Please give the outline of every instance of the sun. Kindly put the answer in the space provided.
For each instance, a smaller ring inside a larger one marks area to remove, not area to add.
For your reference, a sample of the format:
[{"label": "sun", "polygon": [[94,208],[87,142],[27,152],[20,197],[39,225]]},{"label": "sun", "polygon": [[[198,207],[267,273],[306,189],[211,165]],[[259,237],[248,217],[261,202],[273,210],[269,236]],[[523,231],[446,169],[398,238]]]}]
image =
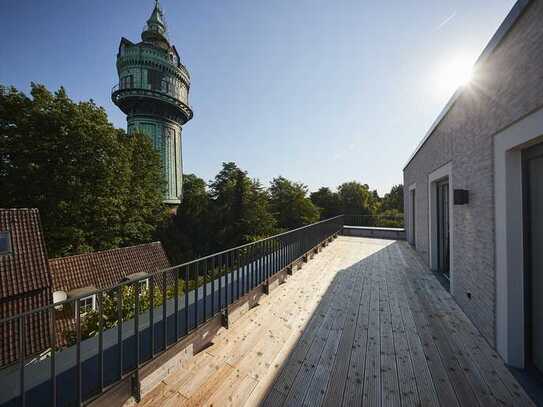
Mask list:
[{"label": "sun", "polygon": [[436,71],[436,84],[441,92],[454,93],[458,88],[466,86],[470,84],[473,78],[473,59],[463,55],[455,55],[457,56],[452,56],[443,61]]}]

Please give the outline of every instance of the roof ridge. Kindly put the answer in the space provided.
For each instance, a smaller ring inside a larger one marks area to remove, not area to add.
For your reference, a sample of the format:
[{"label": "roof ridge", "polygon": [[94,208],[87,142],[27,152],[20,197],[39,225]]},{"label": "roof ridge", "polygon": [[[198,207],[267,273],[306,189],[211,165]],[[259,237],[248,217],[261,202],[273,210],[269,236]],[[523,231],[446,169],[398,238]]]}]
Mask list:
[{"label": "roof ridge", "polygon": [[[533,0],[517,0],[488,42],[475,62],[473,66],[474,70],[480,64],[485,63],[506,37],[530,4],[532,4]],[[413,159],[422,148],[430,137],[452,108],[456,102],[463,93],[464,89],[462,87],[458,87],[448,101],[430,127],[423,138],[418,144],[415,149],[411,154],[403,167],[403,171],[407,168]]]},{"label": "roof ridge", "polygon": [[39,212],[39,209],[37,208],[1,208],[0,206],[0,211],[10,212],[23,211],[30,211],[34,212],[35,211]]},{"label": "roof ridge", "polygon": [[123,247],[108,249],[97,251],[90,252],[67,256],[53,258],[47,260],[50,262],[81,257],[91,256],[93,255],[100,254],[108,252],[108,253],[118,251],[136,248],[146,246],[158,245],[162,246],[161,241],[155,241],[153,242],[143,243],[136,245],[131,246]]}]

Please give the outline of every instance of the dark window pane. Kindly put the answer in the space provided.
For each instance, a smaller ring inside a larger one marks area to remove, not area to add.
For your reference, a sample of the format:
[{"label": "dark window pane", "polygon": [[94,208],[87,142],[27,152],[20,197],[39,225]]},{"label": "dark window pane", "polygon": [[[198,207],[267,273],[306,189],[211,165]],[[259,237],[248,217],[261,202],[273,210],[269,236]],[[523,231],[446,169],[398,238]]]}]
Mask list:
[{"label": "dark window pane", "polygon": [[10,254],[11,252],[11,245],[10,232],[6,231],[4,232],[0,232],[0,255]]},{"label": "dark window pane", "polygon": [[164,75],[162,72],[154,70],[148,70],[148,82],[150,85],[152,90],[161,90],[161,86]]}]

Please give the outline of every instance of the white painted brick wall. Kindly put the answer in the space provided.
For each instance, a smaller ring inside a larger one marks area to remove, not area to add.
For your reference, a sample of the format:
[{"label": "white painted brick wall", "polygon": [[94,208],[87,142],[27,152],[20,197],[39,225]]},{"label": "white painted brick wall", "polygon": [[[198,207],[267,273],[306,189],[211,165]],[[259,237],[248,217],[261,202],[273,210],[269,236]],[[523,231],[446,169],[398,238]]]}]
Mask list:
[{"label": "white painted brick wall", "polygon": [[[426,143],[404,171],[404,186],[416,182],[416,235],[417,249],[428,262],[428,174],[452,160],[452,183],[454,188],[468,189],[470,193],[470,205],[454,206],[454,251],[453,256],[455,279],[455,299],[491,344],[495,345],[495,281],[493,169],[493,135],[543,105],[543,0],[534,0],[502,42],[477,73],[475,81],[457,101]],[[408,190],[404,188],[406,208],[410,208]],[[467,296],[467,291],[473,295],[470,301]]]}]

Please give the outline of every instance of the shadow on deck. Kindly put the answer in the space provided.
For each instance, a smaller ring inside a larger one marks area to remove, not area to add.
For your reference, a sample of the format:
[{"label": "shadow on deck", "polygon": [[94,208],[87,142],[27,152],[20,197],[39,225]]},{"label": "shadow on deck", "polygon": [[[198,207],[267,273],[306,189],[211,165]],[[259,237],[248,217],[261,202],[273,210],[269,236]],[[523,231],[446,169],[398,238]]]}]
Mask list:
[{"label": "shadow on deck", "polygon": [[291,277],[228,329],[218,333],[212,346],[197,354],[183,367],[173,372],[143,399],[140,405],[229,405],[306,406],[374,405],[453,406],[534,405],[501,360],[437,280],[405,242],[349,237],[342,237],[335,241],[300,271]]}]

